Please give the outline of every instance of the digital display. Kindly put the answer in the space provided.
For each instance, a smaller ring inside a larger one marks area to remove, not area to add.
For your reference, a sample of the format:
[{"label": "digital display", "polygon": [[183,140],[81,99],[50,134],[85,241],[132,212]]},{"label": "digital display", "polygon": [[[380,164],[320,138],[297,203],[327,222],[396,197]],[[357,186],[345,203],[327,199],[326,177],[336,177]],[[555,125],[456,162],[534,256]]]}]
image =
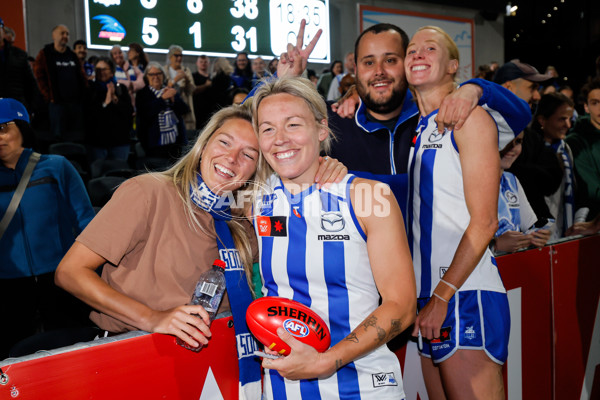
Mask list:
[{"label": "digital display", "polygon": [[329,0],[84,0],[86,19],[86,32],[88,49],[109,49],[117,43],[125,48],[132,42],[140,43],[146,52],[165,53],[170,45],[176,44],[184,48],[184,54],[233,57],[240,52],[246,52],[251,56],[259,56],[269,59],[286,51],[288,42],[296,44],[296,35],[302,19],[306,19],[304,44],[309,43],[320,28],[323,33],[308,62],[330,63],[329,8]]}]

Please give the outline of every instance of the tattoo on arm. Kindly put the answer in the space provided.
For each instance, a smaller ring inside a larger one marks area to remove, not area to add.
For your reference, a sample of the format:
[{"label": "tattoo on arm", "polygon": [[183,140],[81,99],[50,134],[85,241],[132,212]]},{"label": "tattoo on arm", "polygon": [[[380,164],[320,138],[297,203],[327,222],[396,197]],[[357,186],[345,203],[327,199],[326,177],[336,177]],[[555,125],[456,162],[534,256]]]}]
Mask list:
[{"label": "tattoo on arm", "polygon": [[342,359],[337,359],[335,362],[335,366],[336,370],[340,369],[343,366]]},{"label": "tattoo on arm", "polygon": [[368,330],[369,327],[374,326],[372,327],[376,326],[377,318],[377,317],[373,315],[369,317],[368,317],[362,324],[365,331]]},{"label": "tattoo on arm", "polygon": [[389,334],[389,339],[393,338],[402,332],[402,321],[399,319],[393,319],[391,322],[391,328]]},{"label": "tattoo on arm", "polygon": [[358,337],[357,337],[356,333],[352,332],[345,338],[345,340],[350,341],[354,343],[358,343],[359,341]]},{"label": "tattoo on arm", "polygon": [[377,331],[377,338],[375,341],[379,343],[384,343],[387,335],[385,330],[382,328],[378,326],[375,326],[375,327]]}]

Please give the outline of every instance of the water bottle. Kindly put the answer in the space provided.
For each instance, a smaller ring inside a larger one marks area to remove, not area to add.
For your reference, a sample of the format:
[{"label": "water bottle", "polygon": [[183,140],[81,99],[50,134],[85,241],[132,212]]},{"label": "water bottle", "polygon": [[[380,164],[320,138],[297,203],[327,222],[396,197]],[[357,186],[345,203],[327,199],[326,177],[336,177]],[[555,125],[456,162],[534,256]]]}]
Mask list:
[{"label": "water bottle", "polygon": [[[190,305],[201,305],[208,312],[211,322],[216,315],[224,293],[226,288],[224,272],[226,265],[222,260],[216,259],[213,263],[212,268],[201,275],[191,299]],[[200,351],[203,346],[201,343],[198,347],[193,347],[177,337],[176,343],[185,348],[196,352]]]}]

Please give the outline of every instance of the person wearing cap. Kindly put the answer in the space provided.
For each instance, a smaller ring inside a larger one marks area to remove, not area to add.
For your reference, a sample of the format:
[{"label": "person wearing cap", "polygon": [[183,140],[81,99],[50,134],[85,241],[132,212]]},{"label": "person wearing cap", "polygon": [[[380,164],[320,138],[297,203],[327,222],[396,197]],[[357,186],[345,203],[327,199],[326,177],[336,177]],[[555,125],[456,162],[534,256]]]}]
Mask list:
[{"label": "person wearing cap", "polygon": [[27,59],[27,53],[21,49],[12,45],[12,43],[7,39],[3,20],[0,17],[0,97],[7,97],[16,99],[25,105],[28,110],[32,110],[35,95],[38,90],[36,81]]},{"label": "person wearing cap", "polygon": [[[507,170],[518,178],[533,209],[538,218],[556,218],[551,214],[544,197],[555,193],[562,181],[563,173],[560,163],[555,154],[544,143],[543,138],[534,131],[526,129],[523,139],[522,151],[511,167]],[[531,106],[540,100],[540,96],[537,90],[539,83],[548,80],[552,76],[540,74],[536,68],[515,59],[506,63],[498,69],[494,81],[508,89]]]},{"label": "person wearing cap", "polygon": [[536,68],[528,64],[520,62],[518,59],[513,59],[499,68],[494,77],[494,82],[503,86],[511,91],[530,105],[537,103],[540,99],[540,95],[537,89],[540,83],[552,79],[551,75],[540,74]]},{"label": "person wearing cap", "polygon": [[[54,285],[54,273],[61,259],[73,243],[76,235],[84,229],[95,215],[83,182],[74,167],[64,157],[56,155],[39,155],[32,150],[33,132],[29,124],[29,115],[23,104],[14,99],[4,98],[0,100],[0,177],[0,230],[0,292],[6,302],[3,311],[3,329],[0,329],[0,360],[6,358],[11,347],[18,341],[43,330],[77,326],[87,323],[83,310],[78,311],[82,305],[74,298]],[[7,211],[30,162],[35,157],[40,157],[35,165],[20,200],[13,204],[14,213]]]}]

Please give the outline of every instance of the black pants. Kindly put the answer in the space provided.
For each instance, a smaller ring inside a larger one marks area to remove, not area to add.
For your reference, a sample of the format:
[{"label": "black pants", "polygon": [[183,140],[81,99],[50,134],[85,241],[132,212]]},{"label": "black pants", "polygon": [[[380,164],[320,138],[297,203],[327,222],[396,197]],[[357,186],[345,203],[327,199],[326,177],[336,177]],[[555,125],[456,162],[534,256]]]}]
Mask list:
[{"label": "black pants", "polygon": [[9,351],[17,342],[39,333],[69,328],[79,328],[93,325],[89,318],[91,308],[54,284],[54,272],[33,277],[10,279],[0,279],[0,320],[2,321],[0,331],[0,360],[7,358]]}]

